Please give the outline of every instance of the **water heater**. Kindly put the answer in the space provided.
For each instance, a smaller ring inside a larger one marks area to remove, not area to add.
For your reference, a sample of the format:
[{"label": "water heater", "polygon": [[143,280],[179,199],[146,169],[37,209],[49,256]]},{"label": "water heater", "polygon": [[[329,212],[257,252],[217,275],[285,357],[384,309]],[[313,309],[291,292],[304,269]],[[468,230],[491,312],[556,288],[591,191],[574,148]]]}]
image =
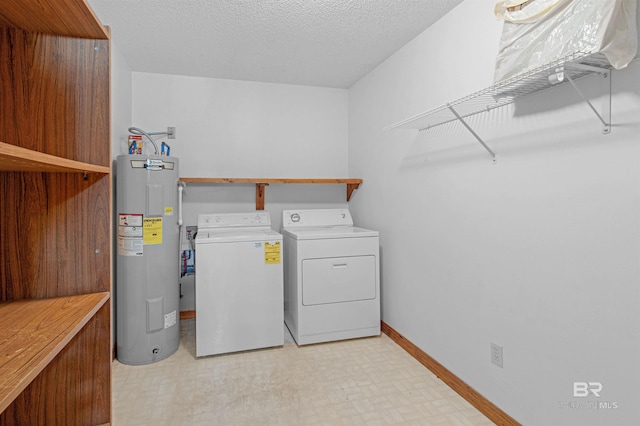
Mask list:
[{"label": "water heater", "polygon": [[178,202],[178,158],[160,155],[122,155],[117,158],[116,190],[117,221],[116,328],[117,358],[121,363],[133,365],[147,364],[167,358],[177,350],[179,343],[179,247]]}]

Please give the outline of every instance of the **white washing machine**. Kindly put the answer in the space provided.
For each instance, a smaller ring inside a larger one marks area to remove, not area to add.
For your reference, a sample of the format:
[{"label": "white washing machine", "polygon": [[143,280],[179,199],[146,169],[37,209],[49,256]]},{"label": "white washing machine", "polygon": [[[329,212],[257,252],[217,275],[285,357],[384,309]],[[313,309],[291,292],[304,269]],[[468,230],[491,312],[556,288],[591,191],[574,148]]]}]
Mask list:
[{"label": "white washing machine", "polygon": [[198,230],[195,242],[196,247],[195,292],[196,318],[196,357],[284,345],[283,312],[283,286],[282,235],[271,229],[270,215],[265,212],[234,214],[201,214],[198,218]]},{"label": "white washing machine", "polygon": [[370,336],[380,335],[379,232],[353,226],[353,221],[349,209],[314,209],[310,210],[283,210],[282,232],[284,241],[285,267],[284,275],[285,283],[284,304],[285,322],[295,341],[299,345]]}]

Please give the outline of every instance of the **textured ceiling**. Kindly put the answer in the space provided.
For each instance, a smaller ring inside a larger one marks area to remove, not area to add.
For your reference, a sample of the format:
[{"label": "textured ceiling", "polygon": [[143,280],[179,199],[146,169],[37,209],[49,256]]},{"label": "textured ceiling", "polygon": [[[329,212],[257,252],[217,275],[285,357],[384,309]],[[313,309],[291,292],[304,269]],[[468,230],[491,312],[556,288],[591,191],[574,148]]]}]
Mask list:
[{"label": "textured ceiling", "polygon": [[349,87],[463,0],[87,0],[103,23],[111,27],[112,40],[134,71],[341,88]]}]

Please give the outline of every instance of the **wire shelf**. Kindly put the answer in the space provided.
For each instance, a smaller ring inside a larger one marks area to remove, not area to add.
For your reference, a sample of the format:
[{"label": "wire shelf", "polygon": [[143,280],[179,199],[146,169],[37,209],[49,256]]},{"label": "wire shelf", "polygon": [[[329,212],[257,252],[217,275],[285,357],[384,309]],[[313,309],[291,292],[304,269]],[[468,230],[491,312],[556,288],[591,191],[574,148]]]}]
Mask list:
[{"label": "wire shelf", "polygon": [[[499,107],[507,105],[522,97],[548,89],[588,75],[604,72],[612,67],[602,53],[575,52],[567,56],[552,62],[524,72],[495,84],[489,87],[439,107],[421,113],[384,128],[384,131],[399,128],[424,130],[492,110]],[[556,78],[560,73],[567,73],[571,78]]]}]

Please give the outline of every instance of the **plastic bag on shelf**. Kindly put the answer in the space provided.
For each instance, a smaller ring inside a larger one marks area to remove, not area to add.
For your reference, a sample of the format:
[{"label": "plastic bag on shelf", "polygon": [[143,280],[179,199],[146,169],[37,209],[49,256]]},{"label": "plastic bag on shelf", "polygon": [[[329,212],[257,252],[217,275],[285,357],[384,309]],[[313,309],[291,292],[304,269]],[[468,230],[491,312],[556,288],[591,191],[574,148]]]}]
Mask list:
[{"label": "plastic bag on shelf", "polygon": [[494,11],[496,18],[515,23],[526,23],[535,22],[542,18],[556,8],[560,7],[572,0],[505,0],[496,4]]},{"label": "plastic bag on shelf", "polygon": [[637,39],[636,14],[637,0],[506,0],[497,4],[495,10],[497,18],[505,20],[497,57],[494,78],[496,83],[519,74],[570,56],[576,52],[587,53],[601,53],[615,69],[625,68],[637,53]]}]

